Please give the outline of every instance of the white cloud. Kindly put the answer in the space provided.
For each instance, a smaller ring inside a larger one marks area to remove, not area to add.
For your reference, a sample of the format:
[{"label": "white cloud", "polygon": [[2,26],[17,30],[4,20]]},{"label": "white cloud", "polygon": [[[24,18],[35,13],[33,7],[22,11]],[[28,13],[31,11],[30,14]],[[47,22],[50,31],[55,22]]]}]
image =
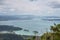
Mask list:
[{"label": "white cloud", "polygon": [[[59,2],[60,2],[60,0],[39,0],[35,1],[25,0],[5,0],[4,3],[2,2],[4,5],[0,5],[1,7],[0,8],[0,12],[10,14],[8,15],[12,14],[10,15],[14,14],[12,15],[17,14],[26,14],[37,15],[55,15],[57,13],[54,14],[54,10],[56,10],[47,5],[50,4],[52,2],[56,2],[54,1]],[[1,10],[2,10],[2,11],[1,12]]]},{"label": "white cloud", "polygon": [[11,4],[9,5],[13,8],[17,8],[16,9],[24,11],[29,12],[37,10],[43,10],[41,8],[43,7],[41,3],[41,5],[38,5],[38,3],[34,3],[29,1],[17,0],[9,0],[11,1],[6,1],[7,4]]}]

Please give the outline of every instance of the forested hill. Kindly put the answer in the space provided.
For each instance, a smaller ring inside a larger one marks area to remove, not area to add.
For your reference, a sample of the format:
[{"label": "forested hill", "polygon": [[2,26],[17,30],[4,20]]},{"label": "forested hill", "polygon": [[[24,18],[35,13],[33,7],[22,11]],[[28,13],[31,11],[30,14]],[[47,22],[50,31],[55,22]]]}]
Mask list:
[{"label": "forested hill", "polygon": [[13,34],[7,34],[9,33],[3,34],[5,33],[1,34],[0,32],[0,40],[24,40],[22,36],[21,35]]}]

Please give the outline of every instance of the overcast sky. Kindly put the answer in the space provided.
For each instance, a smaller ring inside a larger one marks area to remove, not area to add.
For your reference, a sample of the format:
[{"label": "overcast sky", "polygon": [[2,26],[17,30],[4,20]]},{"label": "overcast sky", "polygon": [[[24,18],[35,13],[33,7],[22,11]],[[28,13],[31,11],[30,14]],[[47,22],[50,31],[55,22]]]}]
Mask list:
[{"label": "overcast sky", "polygon": [[34,15],[47,16],[48,15],[53,16],[56,15],[54,16],[59,16],[60,14],[60,0],[0,0],[0,15]]}]

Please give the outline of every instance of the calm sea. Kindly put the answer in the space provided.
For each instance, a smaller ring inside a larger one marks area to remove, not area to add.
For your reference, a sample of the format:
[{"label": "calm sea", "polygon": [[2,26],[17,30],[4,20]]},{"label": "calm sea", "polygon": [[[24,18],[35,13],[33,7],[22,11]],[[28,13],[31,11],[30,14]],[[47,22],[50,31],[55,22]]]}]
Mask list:
[{"label": "calm sea", "polygon": [[34,34],[33,31],[38,31],[39,32],[38,35],[40,35],[45,32],[48,31],[49,33],[50,29],[50,26],[54,24],[55,22],[56,24],[60,23],[60,21],[46,21],[39,19],[35,20],[37,19],[33,20],[17,20],[5,21],[0,21],[0,25],[12,25],[16,27],[21,27],[21,28],[29,30],[29,32],[23,30],[17,31],[16,32],[17,34],[26,35],[33,35]]}]

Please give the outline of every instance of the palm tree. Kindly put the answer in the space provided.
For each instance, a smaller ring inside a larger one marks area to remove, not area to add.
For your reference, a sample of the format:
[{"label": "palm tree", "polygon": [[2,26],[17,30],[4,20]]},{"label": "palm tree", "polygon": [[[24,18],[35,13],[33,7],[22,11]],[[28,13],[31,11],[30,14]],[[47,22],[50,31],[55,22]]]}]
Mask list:
[{"label": "palm tree", "polygon": [[37,40],[37,37],[38,31],[33,31],[33,32],[35,35],[35,40]]},{"label": "palm tree", "polygon": [[55,22],[53,26],[51,26],[51,31],[53,31],[53,40],[55,40],[55,34],[59,34],[60,36],[60,24],[55,24]]},{"label": "palm tree", "polygon": [[[25,29],[22,31],[29,32],[29,30],[27,29]],[[31,39],[26,38],[23,36],[22,36],[24,39],[31,40]]]},{"label": "palm tree", "polygon": [[38,31],[33,31],[35,35],[36,37],[37,35],[35,34],[38,34]]},{"label": "palm tree", "polygon": [[54,26],[51,26],[51,29],[54,33],[59,32],[60,32],[60,24],[54,24]]},{"label": "palm tree", "polygon": [[25,32],[29,32],[29,30],[25,29],[24,30]]}]

